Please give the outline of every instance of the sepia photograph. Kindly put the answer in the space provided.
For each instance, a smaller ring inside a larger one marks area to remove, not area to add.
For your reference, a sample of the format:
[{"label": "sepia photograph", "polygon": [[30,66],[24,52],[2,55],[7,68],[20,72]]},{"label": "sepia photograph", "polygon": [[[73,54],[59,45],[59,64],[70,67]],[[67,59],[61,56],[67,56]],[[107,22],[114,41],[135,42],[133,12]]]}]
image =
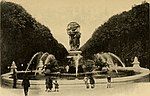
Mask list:
[{"label": "sepia photograph", "polygon": [[1,20],[0,26],[1,38],[0,71],[1,75],[0,84],[0,96],[150,96],[150,0],[1,0],[0,3]]}]

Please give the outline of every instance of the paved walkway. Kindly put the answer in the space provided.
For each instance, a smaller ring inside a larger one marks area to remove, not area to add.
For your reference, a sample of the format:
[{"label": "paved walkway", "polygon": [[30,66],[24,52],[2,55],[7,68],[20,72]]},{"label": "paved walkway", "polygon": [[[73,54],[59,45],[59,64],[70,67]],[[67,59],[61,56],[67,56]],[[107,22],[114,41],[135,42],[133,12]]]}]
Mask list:
[{"label": "paved walkway", "polygon": [[[113,87],[111,88],[106,88],[106,84],[96,84],[96,87],[93,89],[87,89],[86,90],[85,85],[81,84],[82,85],[61,85],[60,87],[60,91],[58,92],[45,92],[45,85],[32,85],[29,91],[29,96],[150,96],[150,83],[139,83],[127,82],[123,82],[121,83],[113,83]],[[24,96],[22,88],[12,89],[14,88],[1,87],[0,90],[1,95],[4,96]]]}]

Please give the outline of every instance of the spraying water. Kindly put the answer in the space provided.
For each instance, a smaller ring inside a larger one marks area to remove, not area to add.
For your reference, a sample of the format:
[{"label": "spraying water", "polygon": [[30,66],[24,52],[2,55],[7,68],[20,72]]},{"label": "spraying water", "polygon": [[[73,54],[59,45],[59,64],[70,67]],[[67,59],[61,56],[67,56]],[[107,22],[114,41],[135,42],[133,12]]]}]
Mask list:
[{"label": "spraying water", "polygon": [[46,59],[49,54],[47,51],[46,53],[42,54],[42,55],[39,60],[39,64],[38,62],[35,72],[35,76],[36,74],[36,73],[40,71],[40,74],[44,65],[44,61],[42,60],[46,55]]},{"label": "spraying water", "polygon": [[78,55],[73,57],[73,58],[75,62],[76,74],[76,78],[78,74],[78,71],[79,61],[82,56],[79,54]]},{"label": "spraying water", "polygon": [[[41,73],[42,70],[44,65],[49,63],[53,61],[54,59],[55,61],[55,56],[46,52],[47,53],[45,53],[41,56],[40,61],[37,67],[36,66],[35,76],[37,72]],[[44,58],[45,55],[46,57],[44,61],[41,59]]]},{"label": "spraying water", "polygon": [[108,54],[114,57],[121,63],[124,68],[125,66],[121,60],[118,56],[114,54],[109,52]]},{"label": "spraying water", "polygon": [[41,54],[41,52],[36,52],[38,53],[34,54],[29,62],[27,67],[25,71],[25,73],[26,73],[33,60],[37,55]]},{"label": "spraying water", "polygon": [[38,66],[36,67],[35,74],[36,75],[37,71],[40,75],[42,72],[43,66],[43,62],[44,61],[40,60]]},{"label": "spraying water", "polygon": [[41,60],[44,62],[43,58],[46,57],[45,60],[49,54],[48,52],[47,52],[43,54],[40,59]]},{"label": "spraying water", "polygon": [[55,60],[55,56],[51,54],[49,54],[46,59],[44,64],[47,64],[52,61]]}]

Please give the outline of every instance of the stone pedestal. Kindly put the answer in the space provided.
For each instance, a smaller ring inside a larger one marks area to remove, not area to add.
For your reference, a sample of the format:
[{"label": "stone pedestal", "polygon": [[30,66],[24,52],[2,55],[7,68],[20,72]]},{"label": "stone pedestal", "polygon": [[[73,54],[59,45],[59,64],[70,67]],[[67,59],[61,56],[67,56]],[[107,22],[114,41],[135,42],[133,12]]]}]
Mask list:
[{"label": "stone pedestal", "polygon": [[140,62],[139,62],[137,57],[135,57],[133,63],[132,62],[134,71],[138,71],[136,72],[140,71],[141,67],[140,66]]},{"label": "stone pedestal", "polygon": [[13,73],[12,78],[13,76],[13,88],[16,88],[17,82],[17,67],[14,61],[13,61],[11,66],[11,70]]},{"label": "stone pedestal", "polygon": [[68,53],[70,54],[66,57],[68,58],[72,58],[72,57],[80,55],[82,52],[80,51],[69,51]]},{"label": "stone pedestal", "polygon": [[17,72],[17,67],[14,61],[13,61],[11,66],[10,69],[11,67],[11,72],[15,72],[13,71]]},{"label": "stone pedestal", "polygon": [[133,68],[140,68],[140,62],[139,62],[137,57],[135,57],[133,62],[132,65],[133,63]]}]

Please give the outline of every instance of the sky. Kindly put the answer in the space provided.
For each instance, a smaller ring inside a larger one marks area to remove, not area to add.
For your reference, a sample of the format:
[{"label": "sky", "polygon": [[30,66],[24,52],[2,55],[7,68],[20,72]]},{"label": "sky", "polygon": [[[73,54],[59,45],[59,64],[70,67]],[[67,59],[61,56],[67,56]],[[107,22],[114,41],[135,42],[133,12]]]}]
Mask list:
[{"label": "sky", "polygon": [[[32,15],[32,17],[42,24],[48,27],[53,35],[58,41],[58,42],[63,44],[68,50],[70,49],[69,44],[69,37],[66,30],[67,29],[67,25],[71,22],[76,22],[81,26],[80,28],[81,36],[80,43],[81,41],[80,48],[92,35],[92,34],[96,28],[97,28],[105,22],[112,16],[116,14],[120,14],[121,12],[130,10],[132,7],[132,6],[136,5],[141,4],[143,0],[4,0],[6,1],[10,1],[22,5],[28,13]],[[148,2],[149,2],[149,0],[145,0]]]}]

